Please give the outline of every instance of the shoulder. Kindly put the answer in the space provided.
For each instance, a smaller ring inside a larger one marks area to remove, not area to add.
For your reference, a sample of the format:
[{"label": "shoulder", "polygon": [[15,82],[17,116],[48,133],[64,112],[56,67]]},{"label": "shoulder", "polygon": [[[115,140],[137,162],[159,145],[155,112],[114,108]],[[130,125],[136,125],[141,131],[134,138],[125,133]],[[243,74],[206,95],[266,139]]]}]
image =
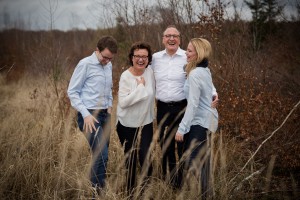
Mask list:
[{"label": "shoulder", "polygon": [[154,79],[154,72],[152,68],[148,66],[145,70],[144,74],[152,79]]},{"label": "shoulder", "polygon": [[108,68],[110,69],[108,70],[112,70],[112,63],[110,62],[106,65],[108,66],[104,66]]},{"label": "shoulder", "polygon": [[145,73],[153,74],[153,68],[152,70],[151,66],[149,66],[145,69]]},{"label": "shoulder", "polygon": [[126,77],[130,75],[129,69],[128,69],[124,71],[123,71],[121,75],[121,77]]},{"label": "shoulder", "polygon": [[128,69],[126,70],[121,74],[119,82],[123,83],[122,84],[122,85],[126,85],[129,84],[130,80],[132,80],[132,76]]},{"label": "shoulder", "polygon": [[191,71],[189,75],[190,79],[192,79],[199,82],[205,80],[207,80],[210,76],[211,78],[210,70],[207,68],[199,67],[197,67]]},{"label": "shoulder", "polygon": [[202,76],[203,78],[203,70],[204,68],[197,67],[191,71],[189,75],[189,78],[191,79],[198,80],[196,79],[201,79]]},{"label": "shoulder", "polygon": [[163,51],[159,51],[153,54],[152,56],[153,58],[157,58],[162,57],[162,56],[165,52],[165,50],[161,50]]},{"label": "shoulder", "polygon": [[78,63],[77,67],[87,67],[95,62],[92,54],[91,56],[87,56],[87,57],[81,59]]},{"label": "shoulder", "polygon": [[180,48],[179,47],[176,53],[181,56],[185,56],[184,57],[186,56],[185,52],[186,54],[186,51]]}]

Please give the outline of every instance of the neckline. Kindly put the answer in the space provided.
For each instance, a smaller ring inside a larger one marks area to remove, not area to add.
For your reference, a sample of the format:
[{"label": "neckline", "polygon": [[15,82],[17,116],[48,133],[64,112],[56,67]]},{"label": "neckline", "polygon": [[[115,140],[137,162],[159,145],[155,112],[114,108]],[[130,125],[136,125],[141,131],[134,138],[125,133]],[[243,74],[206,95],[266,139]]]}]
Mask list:
[{"label": "neckline", "polygon": [[136,77],[142,76],[144,73],[146,69],[144,69],[144,71],[140,74],[135,74],[134,69],[132,66],[127,70],[131,73],[129,74],[131,74]]}]

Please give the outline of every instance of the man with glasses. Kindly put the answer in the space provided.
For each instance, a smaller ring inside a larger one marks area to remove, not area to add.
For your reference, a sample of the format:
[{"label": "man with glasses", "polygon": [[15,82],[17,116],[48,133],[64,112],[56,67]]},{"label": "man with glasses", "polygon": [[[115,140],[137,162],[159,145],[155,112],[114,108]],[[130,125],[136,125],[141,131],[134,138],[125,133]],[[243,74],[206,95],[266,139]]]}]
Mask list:
[{"label": "man with glasses", "polygon": [[[160,131],[159,138],[163,156],[162,157],[162,167],[163,179],[168,181],[174,188],[180,188],[182,185],[182,173],[180,169],[178,174],[176,168],[176,157],[175,153],[176,145],[177,143],[177,151],[179,159],[182,157],[183,148],[183,144],[175,141],[175,134],[184,114],[184,110],[187,104],[187,101],[184,92],[184,85],[186,78],[186,74],[184,67],[188,61],[184,50],[179,47],[180,43],[180,33],[176,27],[171,25],[167,27],[163,34],[162,41],[166,49],[153,54],[152,64],[151,66],[154,72],[156,83],[157,114],[157,124]],[[216,91],[215,96],[217,97]],[[169,177],[167,178],[168,173]]]},{"label": "man with glasses", "polygon": [[92,55],[80,60],[74,71],[69,84],[68,93],[72,106],[78,111],[78,125],[80,130],[85,132],[92,152],[93,162],[91,172],[91,182],[93,187],[97,190],[104,187],[105,183],[107,160],[108,162],[108,148],[110,129],[110,117],[112,106],[113,97],[112,96],[112,65],[111,61],[117,52],[117,43],[115,39],[110,36],[104,36],[98,41],[96,50],[94,51]]}]

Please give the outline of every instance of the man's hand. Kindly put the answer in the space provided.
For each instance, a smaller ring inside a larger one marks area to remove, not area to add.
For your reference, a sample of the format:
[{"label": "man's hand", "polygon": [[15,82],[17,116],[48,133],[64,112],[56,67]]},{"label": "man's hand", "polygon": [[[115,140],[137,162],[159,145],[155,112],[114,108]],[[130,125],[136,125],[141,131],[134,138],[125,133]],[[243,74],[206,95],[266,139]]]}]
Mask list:
[{"label": "man's hand", "polygon": [[211,104],[212,109],[213,108],[216,108],[218,104],[219,101],[218,94],[217,94],[213,96],[213,100]]},{"label": "man's hand", "polygon": [[95,128],[94,122],[95,122],[99,123],[95,117],[91,115],[88,116],[84,118],[84,125],[83,127],[86,132],[91,133],[94,131],[92,130],[96,131],[96,126]]},{"label": "man's hand", "polygon": [[175,140],[178,142],[183,142],[184,137],[185,136],[180,133],[178,131],[175,136]]}]

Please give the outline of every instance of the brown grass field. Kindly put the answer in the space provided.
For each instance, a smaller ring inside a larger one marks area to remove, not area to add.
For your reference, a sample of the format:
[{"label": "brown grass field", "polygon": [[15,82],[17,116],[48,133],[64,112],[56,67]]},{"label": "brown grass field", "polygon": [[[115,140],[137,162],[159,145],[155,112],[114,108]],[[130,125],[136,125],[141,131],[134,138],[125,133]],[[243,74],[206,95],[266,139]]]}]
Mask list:
[{"label": "brown grass field", "polygon": [[[93,191],[89,183],[88,174],[91,162],[91,158],[88,146],[84,136],[76,126],[75,113],[74,109],[66,109],[62,113],[60,107],[68,108],[70,104],[66,104],[65,93],[66,85],[61,86],[58,98],[55,94],[50,82],[44,79],[22,79],[17,82],[8,84],[7,85],[1,76],[1,96],[0,101],[1,115],[1,152],[0,156],[1,164],[0,199],[90,199]],[[276,156],[272,156],[269,163],[265,166],[258,159],[250,159],[254,152],[249,149],[247,142],[242,142],[236,137],[229,137],[222,131],[212,137],[213,146],[211,150],[212,154],[212,181],[213,195],[210,199],[254,199],[264,196],[268,199],[293,199],[298,196],[298,180],[290,174],[289,178],[272,177],[272,173]],[[110,142],[107,185],[104,196],[99,199],[127,199],[124,189],[125,180],[123,163],[124,159],[123,151],[117,138],[113,122]],[[184,187],[181,191],[174,192],[167,184],[160,179],[160,160],[161,154],[160,149],[156,144],[153,152],[154,156],[153,160],[154,170],[152,181],[145,193],[143,199],[200,199],[197,180],[194,181],[193,187],[188,188]],[[249,162],[246,167],[240,171],[248,159]]]}]

